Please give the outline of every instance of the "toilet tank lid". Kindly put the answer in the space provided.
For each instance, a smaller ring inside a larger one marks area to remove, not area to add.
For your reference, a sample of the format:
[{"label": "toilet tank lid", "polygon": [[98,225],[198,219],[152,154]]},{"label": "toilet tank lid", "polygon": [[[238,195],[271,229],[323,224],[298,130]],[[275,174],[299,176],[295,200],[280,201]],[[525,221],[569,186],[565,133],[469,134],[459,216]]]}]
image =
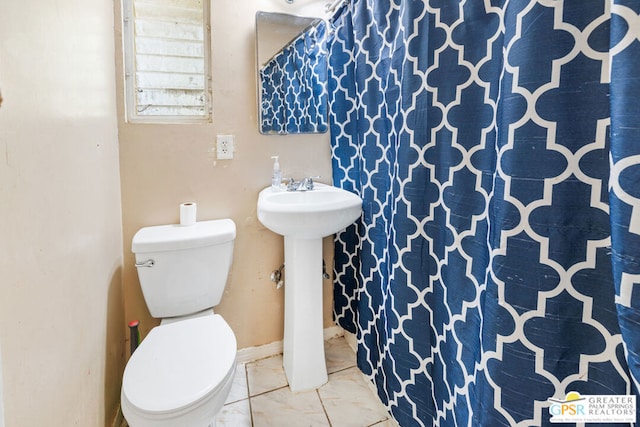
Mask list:
[{"label": "toilet tank lid", "polygon": [[154,252],[177,250],[194,248],[218,244],[228,242],[234,240],[236,235],[236,227],[234,222],[230,219],[219,219],[221,220],[201,221],[191,226],[169,225],[165,225],[145,227],[139,230],[134,236],[132,242],[132,253]]}]

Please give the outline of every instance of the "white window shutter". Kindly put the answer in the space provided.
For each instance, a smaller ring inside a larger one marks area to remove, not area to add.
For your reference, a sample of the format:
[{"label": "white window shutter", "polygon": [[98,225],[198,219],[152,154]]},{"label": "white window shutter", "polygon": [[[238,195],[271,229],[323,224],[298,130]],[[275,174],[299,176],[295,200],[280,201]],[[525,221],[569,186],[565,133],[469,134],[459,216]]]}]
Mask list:
[{"label": "white window shutter", "polygon": [[196,122],[210,120],[210,57],[209,10],[207,0],[125,0],[125,64],[128,120],[134,122]]}]

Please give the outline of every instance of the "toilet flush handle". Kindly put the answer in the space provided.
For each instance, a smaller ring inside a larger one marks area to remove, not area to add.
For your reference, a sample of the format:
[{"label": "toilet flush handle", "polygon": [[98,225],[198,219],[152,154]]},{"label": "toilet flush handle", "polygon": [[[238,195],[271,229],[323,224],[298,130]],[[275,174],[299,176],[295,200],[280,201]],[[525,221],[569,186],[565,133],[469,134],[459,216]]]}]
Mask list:
[{"label": "toilet flush handle", "polygon": [[140,267],[147,267],[149,268],[154,266],[155,265],[155,261],[152,259],[151,259],[144,261],[135,263],[135,267],[139,268]]}]

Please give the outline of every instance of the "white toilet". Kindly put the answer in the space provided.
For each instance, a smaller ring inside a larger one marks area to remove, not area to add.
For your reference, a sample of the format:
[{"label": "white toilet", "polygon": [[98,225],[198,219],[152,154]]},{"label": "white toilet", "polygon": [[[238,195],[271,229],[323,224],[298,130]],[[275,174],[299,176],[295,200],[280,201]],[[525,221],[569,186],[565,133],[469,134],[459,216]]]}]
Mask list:
[{"label": "white toilet", "polygon": [[231,219],[198,222],[192,226],[168,225],[141,228],[134,236],[132,245],[141,286],[146,303],[152,316],[162,319],[160,325],[152,329],[131,357],[124,371],[121,399],[123,413],[130,427],[205,427],[215,425],[215,418],[228,396],[235,372],[237,345],[234,333],[224,319],[213,312],[213,307],[220,303],[232,261],[236,227]]}]

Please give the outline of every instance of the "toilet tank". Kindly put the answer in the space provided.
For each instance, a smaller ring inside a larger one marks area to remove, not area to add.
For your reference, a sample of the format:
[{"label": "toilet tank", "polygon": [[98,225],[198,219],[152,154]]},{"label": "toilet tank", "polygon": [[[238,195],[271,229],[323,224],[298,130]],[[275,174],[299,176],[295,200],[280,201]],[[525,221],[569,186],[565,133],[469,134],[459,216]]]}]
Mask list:
[{"label": "toilet tank", "polygon": [[233,256],[233,248],[236,232],[235,223],[230,219],[197,222],[194,226],[169,225],[155,226],[142,228],[133,236],[132,251],[135,255],[137,272],[147,307],[154,318],[163,318],[187,315],[218,305],[224,291]]}]

